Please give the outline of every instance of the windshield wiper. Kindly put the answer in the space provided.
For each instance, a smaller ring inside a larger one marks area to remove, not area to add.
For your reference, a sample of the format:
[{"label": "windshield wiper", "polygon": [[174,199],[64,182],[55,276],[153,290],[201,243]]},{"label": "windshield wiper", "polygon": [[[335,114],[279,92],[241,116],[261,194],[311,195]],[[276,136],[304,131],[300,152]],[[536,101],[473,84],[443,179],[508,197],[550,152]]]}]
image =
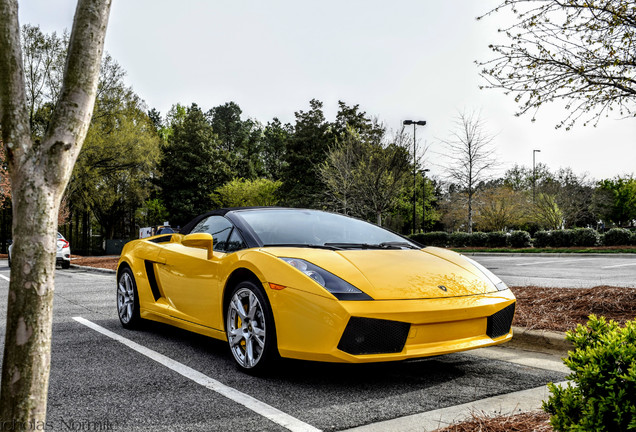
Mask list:
[{"label": "windshield wiper", "polygon": [[325,245],[339,248],[348,249],[400,249],[403,247],[414,249],[420,249],[413,245],[407,242],[383,242],[378,244],[358,243],[325,243]]},{"label": "windshield wiper", "polygon": [[413,244],[408,242],[400,242],[398,241],[394,242],[383,242],[378,245],[384,248],[393,248],[397,247],[398,248],[405,247],[411,249],[420,249],[420,248]]},{"label": "windshield wiper", "polygon": [[322,245],[316,244],[291,243],[290,243],[281,243],[277,244],[266,244],[262,247],[288,247],[311,248],[322,249],[333,250],[340,250],[343,248],[336,246],[338,245],[326,244]]}]

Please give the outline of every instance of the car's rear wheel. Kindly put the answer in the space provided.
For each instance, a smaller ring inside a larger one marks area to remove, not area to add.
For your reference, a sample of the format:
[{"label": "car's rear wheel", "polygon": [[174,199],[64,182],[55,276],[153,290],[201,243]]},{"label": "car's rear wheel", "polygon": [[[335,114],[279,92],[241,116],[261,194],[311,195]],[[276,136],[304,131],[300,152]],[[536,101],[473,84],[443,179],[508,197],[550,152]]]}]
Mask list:
[{"label": "car's rear wheel", "polygon": [[61,267],[64,269],[69,269],[70,267],[70,261],[64,260],[61,263]]},{"label": "car's rear wheel", "polygon": [[119,318],[124,328],[134,328],[138,327],[141,320],[140,316],[138,294],[134,277],[132,272],[129,267],[124,267],[119,272],[117,284],[117,305]]},{"label": "car's rear wheel", "polygon": [[273,317],[270,306],[262,290],[250,281],[245,281],[238,284],[233,290],[227,308],[226,321],[226,331],[230,349],[239,367],[246,372],[254,373],[264,370],[269,363],[277,356],[276,341],[276,334]]}]

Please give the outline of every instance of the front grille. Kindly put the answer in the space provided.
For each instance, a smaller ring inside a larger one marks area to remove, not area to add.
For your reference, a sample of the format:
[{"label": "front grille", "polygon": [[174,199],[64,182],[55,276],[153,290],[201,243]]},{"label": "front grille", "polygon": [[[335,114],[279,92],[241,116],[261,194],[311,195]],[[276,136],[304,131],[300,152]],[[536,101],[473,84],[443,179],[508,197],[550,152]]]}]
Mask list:
[{"label": "front grille", "polygon": [[516,303],[512,303],[512,304],[490,316],[487,319],[487,335],[492,339],[508,334],[510,330],[515,311],[515,307]]},{"label": "front grille", "polygon": [[410,328],[410,323],[385,320],[356,317],[351,317],[345,329],[337,348],[352,355],[370,354],[397,353],[402,351],[406,341]]}]

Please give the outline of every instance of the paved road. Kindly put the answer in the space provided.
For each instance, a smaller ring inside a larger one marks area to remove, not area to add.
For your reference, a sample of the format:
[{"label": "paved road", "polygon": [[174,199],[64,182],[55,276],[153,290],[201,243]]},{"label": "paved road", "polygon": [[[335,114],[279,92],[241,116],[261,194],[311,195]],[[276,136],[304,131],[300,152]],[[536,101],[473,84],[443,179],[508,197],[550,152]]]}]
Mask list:
[{"label": "paved road", "polygon": [[[224,343],[159,324],[150,323],[141,331],[128,331],[121,328],[115,310],[115,280],[113,275],[88,273],[80,269],[57,270],[48,419],[54,430],[71,430],[69,426],[95,422],[116,431],[248,430],[253,431],[300,430],[340,430],[458,405],[498,395],[540,387],[551,381],[563,381],[565,374],[559,367],[546,368],[546,362],[537,367],[525,361],[513,362],[499,352],[511,350],[500,348],[451,355],[410,362],[368,365],[345,365],[287,361],[266,377],[257,378],[238,372]],[[5,262],[0,261],[0,316],[5,317],[9,272]],[[271,420],[270,409],[283,413],[302,425],[286,428]],[[122,338],[128,345],[97,332],[74,319],[79,316]],[[263,415],[243,405],[241,397],[266,408]],[[172,369],[152,359],[148,355],[165,360]],[[237,401],[230,400],[235,391],[242,392]],[[4,318],[0,332],[4,337]],[[230,398],[218,393],[226,391]]]},{"label": "paved road", "polygon": [[636,255],[617,257],[611,255],[595,256],[576,255],[542,256],[527,255],[521,256],[500,255],[496,256],[477,254],[471,257],[492,271],[510,286],[524,286],[529,285],[549,287],[578,288],[605,285],[636,288]]}]

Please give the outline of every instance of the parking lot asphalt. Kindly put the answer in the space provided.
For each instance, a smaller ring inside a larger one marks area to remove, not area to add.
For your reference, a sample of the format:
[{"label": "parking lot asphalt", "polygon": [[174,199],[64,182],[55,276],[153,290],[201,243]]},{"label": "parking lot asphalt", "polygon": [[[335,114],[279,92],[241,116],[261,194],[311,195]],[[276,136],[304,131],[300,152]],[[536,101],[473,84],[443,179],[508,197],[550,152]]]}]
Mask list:
[{"label": "parking lot asphalt", "polygon": [[[127,331],[120,326],[115,309],[115,275],[71,269],[56,271],[56,283],[48,421],[58,430],[68,430],[69,425],[90,422],[123,431],[259,430],[343,430],[440,410],[515,392],[543,387],[546,383],[563,381],[566,374],[558,361],[529,362],[525,355],[501,348],[454,354],[408,362],[359,365],[330,364],[285,360],[274,370],[264,377],[249,376],[237,370],[225,343],[157,323],[149,323],[140,331]],[[0,264],[0,314],[6,316],[9,269]],[[122,340],[113,339],[78,321],[77,316],[111,333]],[[157,354],[165,363],[149,356],[148,352]],[[130,346],[142,348],[146,353],[135,350]],[[4,319],[0,333],[4,336]]]},{"label": "parking lot asphalt", "polygon": [[471,257],[492,271],[510,286],[534,286],[564,288],[581,288],[605,285],[636,288],[636,255],[621,254],[617,256],[610,254],[599,255],[573,254],[543,254],[539,255],[531,254],[520,255],[498,254],[478,254],[471,254]]}]

